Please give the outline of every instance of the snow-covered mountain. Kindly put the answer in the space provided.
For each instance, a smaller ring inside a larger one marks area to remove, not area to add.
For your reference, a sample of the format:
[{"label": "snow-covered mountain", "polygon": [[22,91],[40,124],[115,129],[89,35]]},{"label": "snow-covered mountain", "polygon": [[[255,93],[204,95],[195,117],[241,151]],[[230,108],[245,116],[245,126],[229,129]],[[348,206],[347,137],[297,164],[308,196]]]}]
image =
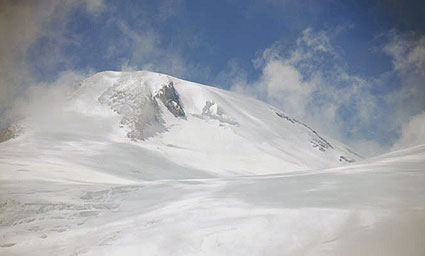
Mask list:
[{"label": "snow-covered mountain", "polygon": [[65,104],[45,110],[40,114],[22,121],[24,131],[20,138],[9,141],[6,147],[12,150],[19,148],[38,159],[55,158],[60,162],[87,167],[114,175],[144,179],[171,178],[186,178],[231,175],[269,174],[300,170],[326,168],[357,160],[359,156],[340,143],[324,137],[306,125],[290,117],[283,112],[263,102],[227,91],[178,79],[167,75],[145,71],[139,72],[103,72],[86,79],[71,92]]},{"label": "snow-covered mountain", "polygon": [[94,75],[77,86],[63,98],[60,93],[31,105],[32,111],[21,121],[0,132],[0,255],[317,255],[425,255],[424,236],[425,224],[425,145],[347,164],[360,158],[340,143],[323,137],[307,126],[265,103],[226,91],[185,81],[165,75],[144,71],[132,73],[105,72]]}]

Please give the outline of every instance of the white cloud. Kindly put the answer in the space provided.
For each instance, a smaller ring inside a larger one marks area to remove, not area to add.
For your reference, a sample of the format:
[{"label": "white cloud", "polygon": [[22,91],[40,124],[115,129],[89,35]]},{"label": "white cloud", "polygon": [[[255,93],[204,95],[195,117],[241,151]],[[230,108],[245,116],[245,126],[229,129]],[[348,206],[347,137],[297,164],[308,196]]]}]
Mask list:
[{"label": "white cloud", "polygon": [[[67,0],[62,2],[49,0],[23,2],[10,0],[0,2],[0,33],[4,36],[0,36],[0,128],[24,114],[24,102],[29,106],[33,105],[28,101],[38,88],[43,92],[47,93],[46,88],[55,87],[64,82],[62,78],[67,77],[71,81],[75,81],[65,74],[81,75],[90,73],[90,70],[80,71],[73,71],[72,56],[65,56],[65,46],[72,44],[79,44],[78,35],[68,32],[67,27],[71,19],[70,13],[77,8],[85,10],[86,14],[96,16],[104,10],[113,15],[113,10],[108,9],[104,0]],[[106,52],[106,57],[113,59],[122,70],[136,70],[145,69],[167,73],[178,76],[184,76],[190,70],[194,72],[204,72],[201,68],[195,65],[188,64],[175,47],[167,45],[162,42],[163,38],[152,28],[153,18],[158,14],[152,13],[143,17],[136,27],[132,27],[109,14],[109,24],[116,24],[122,35]],[[184,12],[182,1],[165,1],[157,6],[161,16],[158,22],[163,22]],[[44,49],[48,48],[49,54],[37,56],[36,65],[27,59],[28,53],[32,46],[36,43],[43,39]],[[50,78],[59,78],[56,82],[44,84],[36,80],[32,73],[36,71],[51,72]],[[58,74],[57,66],[65,67],[66,73]],[[49,89],[49,93],[53,90]]]},{"label": "white cloud", "polygon": [[[205,73],[204,69],[194,64],[187,61],[180,52],[180,47],[175,47],[174,43],[164,43],[163,36],[154,30],[149,20],[151,17],[147,16],[145,20],[141,21],[137,28],[130,25],[124,22],[117,20],[113,17],[109,18],[109,23],[116,24],[122,36],[117,40],[116,44],[111,45],[107,51],[107,57],[114,60],[119,60],[122,70],[138,70],[142,69],[154,71],[182,77],[196,73]],[[159,6],[159,9],[166,8],[172,8],[165,2]],[[191,39],[195,39],[192,35]]]},{"label": "white cloud", "polygon": [[392,150],[396,150],[405,148],[416,145],[425,144],[425,111],[423,113],[416,115],[411,118],[409,122],[402,126],[400,139],[393,145]]},{"label": "white cloud", "polygon": [[261,80],[257,85],[260,90],[264,90],[266,93],[267,99],[272,102],[279,102],[287,112],[297,116],[304,116],[304,113],[309,96],[315,88],[314,82],[304,82],[302,74],[293,66],[278,60],[272,60],[265,65],[262,72],[263,72]]},{"label": "white cloud", "polygon": [[[54,67],[59,63],[67,61],[61,54],[61,46],[69,42],[70,35],[67,35],[64,28],[68,21],[68,15],[73,8],[82,5],[86,7],[89,14],[100,11],[104,2],[97,0],[78,0],[56,1],[52,0],[36,1],[20,1],[6,0],[0,2],[0,108],[0,116],[13,104],[19,94],[22,94],[25,89],[34,84],[34,79],[32,73],[32,68],[26,59],[29,48],[42,37],[49,37],[55,40],[55,45],[49,45],[50,54],[42,58],[38,64],[40,69]],[[0,117],[0,128],[3,124],[4,120]]]},{"label": "white cloud", "polygon": [[[389,35],[389,43],[384,47],[384,51],[393,59],[394,72],[399,76],[401,84],[399,90],[395,90],[385,95],[385,100],[390,104],[394,106],[394,110],[391,114],[395,121],[395,125],[401,136],[401,138],[410,136],[405,135],[406,123],[411,122],[411,118],[425,111],[425,35],[419,35],[410,33],[402,34],[392,31]],[[402,142],[398,141],[393,148],[399,148]]]},{"label": "white cloud", "polygon": [[105,5],[103,0],[83,0],[83,3],[85,3],[87,11],[90,13],[94,14],[98,14],[104,10],[105,9]]},{"label": "white cloud", "polygon": [[153,29],[148,26],[144,27],[144,29],[140,31],[136,31],[132,29],[126,24],[120,21],[115,22],[118,26],[123,36],[122,39],[123,43],[119,45],[112,45],[109,50],[110,54],[114,57],[114,54],[118,53],[122,50],[122,47],[127,47],[131,49],[130,62],[140,62],[148,57],[152,57],[160,52],[159,51],[158,45],[160,42],[160,37]]},{"label": "white cloud", "polygon": [[266,101],[284,110],[289,114],[306,122],[328,136],[341,140],[351,146],[361,154],[367,156],[375,155],[390,149],[393,138],[386,136],[392,132],[399,130],[401,125],[413,114],[424,110],[425,106],[424,62],[425,58],[425,50],[424,37],[414,40],[393,32],[384,51],[394,59],[394,69],[391,74],[399,76],[402,84],[395,89],[385,89],[378,93],[374,92],[378,85],[385,86],[389,78],[384,74],[378,78],[362,77],[351,74],[344,68],[346,66],[339,53],[332,45],[332,39],[342,28],[336,29],[336,32],[328,31],[315,32],[310,28],[305,30],[297,40],[295,48],[289,50],[284,48],[279,42],[274,43],[271,48],[266,49],[253,61],[254,67],[261,71],[260,79],[254,82],[248,83],[240,81],[231,88],[233,90],[249,94]]},{"label": "white cloud", "polygon": [[[61,115],[61,107],[67,100],[67,98],[74,89],[76,85],[93,72],[81,72],[68,70],[59,74],[57,79],[52,82],[33,83],[22,93],[16,97],[8,110],[2,116],[7,122],[12,123],[25,118],[28,121],[36,119],[45,118],[42,120],[46,120],[53,114]],[[49,112],[49,116],[45,114]]]},{"label": "white cloud", "polygon": [[403,72],[416,72],[424,74],[425,72],[425,35],[415,39],[415,35],[404,34],[404,35],[398,33],[393,30],[390,34],[390,42],[384,47],[384,51],[393,58],[394,69]]},{"label": "white cloud", "polygon": [[26,52],[29,47],[38,37],[44,25],[49,22],[51,16],[55,8],[54,4],[44,3],[37,4],[21,3],[10,1],[2,1],[0,5],[0,34],[2,35],[0,38],[0,113],[12,103],[15,96],[24,82],[27,82],[29,75],[28,68],[24,60]]},{"label": "white cloud", "polygon": [[315,33],[311,28],[308,28],[303,31],[303,33],[302,37],[297,40],[298,45],[305,44],[309,48],[315,51],[332,52],[333,52],[333,49],[331,45],[329,37],[325,31],[320,31]]}]

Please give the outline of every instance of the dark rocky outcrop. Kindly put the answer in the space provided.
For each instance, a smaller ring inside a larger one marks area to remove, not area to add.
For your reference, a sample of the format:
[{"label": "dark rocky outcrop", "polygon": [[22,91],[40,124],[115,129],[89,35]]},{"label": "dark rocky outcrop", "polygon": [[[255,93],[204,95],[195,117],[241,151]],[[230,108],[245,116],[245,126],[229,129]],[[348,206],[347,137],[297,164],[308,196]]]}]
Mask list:
[{"label": "dark rocky outcrop", "polygon": [[313,147],[318,149],[323,152],[330,148],[334,149],[334,147],[326,140],[322,137],[314,130],[307,125],[295,119],[289,117],[281,112],[277,111],[275,111],[276,115],[280,117],[281,118],[285,119],[294,124],[297,124],[303,126],[309,130],[312,134],[312,137],[310,141]]},{"label": "dark rocky outcrop", "polygon": [[354,159],[350,159],[344,156],[340,156],[339,161],[341,162],[345,161],[343,162],[351,163],[356,161]]},{"label": "dark rocky outcrop", "polygon": [[12,124],[6,128],[0,129],[0,143],[17,137],[23,132],[23,127],[21,126],[16,124]]},{"label": "dark rocky outcrop", "polygon": [[174,85],[172,81],[171,81],[166,85],[165,85],[159,90],[155,96],[155,98],[159,99],[175,117],[184,118],[186,118],[186,115],[183,109],[182,104],[180,100],[180,98],[174,87]]}]

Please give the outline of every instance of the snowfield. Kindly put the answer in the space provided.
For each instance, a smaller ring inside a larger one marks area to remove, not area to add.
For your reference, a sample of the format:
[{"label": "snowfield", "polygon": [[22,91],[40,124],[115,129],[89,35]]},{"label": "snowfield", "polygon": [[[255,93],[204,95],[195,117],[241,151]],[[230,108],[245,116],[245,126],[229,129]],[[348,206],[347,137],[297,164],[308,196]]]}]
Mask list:
[{"label": "snowfield", "polygon": [[362,159],[341,143],[321,136],[311,128],[269,105],[237,94],[152,72],[143,71],[133,73],[103,72],[88,78],[66,95],[66,101],[41,103],[24,119],[7,130],[0,144],[0,255],[425,255],[425,144],[370,159]]}]

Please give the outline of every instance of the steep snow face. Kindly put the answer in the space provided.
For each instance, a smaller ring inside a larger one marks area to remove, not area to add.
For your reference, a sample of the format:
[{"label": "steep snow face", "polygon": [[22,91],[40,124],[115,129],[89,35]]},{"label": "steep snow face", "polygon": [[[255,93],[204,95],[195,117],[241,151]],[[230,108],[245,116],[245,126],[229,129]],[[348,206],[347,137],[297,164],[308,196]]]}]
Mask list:
[{"label": "steep snow face", "polygon": [[[24,143],[32,143],[32,148],[43,154],[63,159],[62,155],[67,152],[66,160],[79,163],[103,170],[110,169],[113,175],[118,169],[132,177],[136,176],[142,179],[184,177],[198,177],[222,175],[243,175],[276,173],[334,166],[360,159],[357,155],[339,143],[325,138],[306,125],[290,117],[278,109],[257,100],[223,90],[178,79],[170,76],[152,72],[141,71],[139,72],[104,72],[96,74],[82,82],[57,115],[49,114],[49,120],[27,122],[29,133]],[[119,150],[121,159],[119,162],[97,161],[97,159],[107,158]],[[167,165],[162,167],[154,164],[146,166],[151,160],[153,155]],[[170,171],[167,164],[179,166],[186,171]],[[55,151],[48,147],[49,143],[62,151]],[[132,154],[125,154],[127,149]]]}]

